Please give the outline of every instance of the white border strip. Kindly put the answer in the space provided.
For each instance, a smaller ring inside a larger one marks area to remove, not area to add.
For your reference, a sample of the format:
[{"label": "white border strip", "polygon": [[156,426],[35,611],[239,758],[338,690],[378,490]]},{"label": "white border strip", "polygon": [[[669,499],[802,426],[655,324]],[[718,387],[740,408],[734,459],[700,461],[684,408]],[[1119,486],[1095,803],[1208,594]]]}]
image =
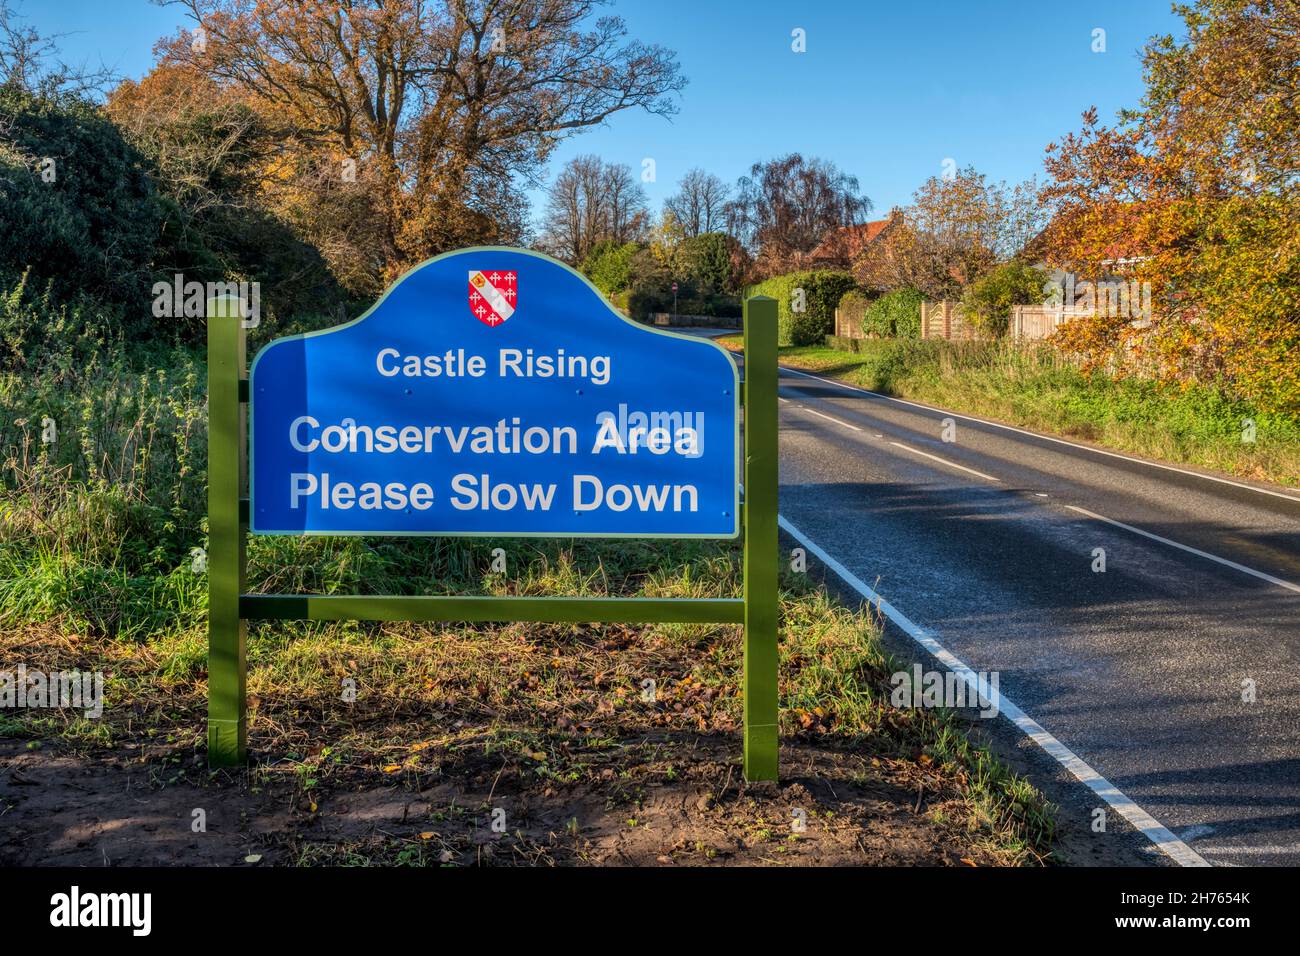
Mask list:
[{"label": "white border strip", "polygon": [[[1211,866],[1208,862],[1014,704],[995,690],[997,697],[995,704],[1016,726],[1150,840],[1160,850],[1180,866]],[[914,623],[801,532],[783,516],[778,515],[779,525],[946,667],[961,678],[972,691],[981,689],[976,675],[966,664],[952,654],[925,630]],[[983,687],[981,692],[988,693],[989,688]]]},{"label": "white border strip", "polygon": [[899,398],[820,376],[801,370],[782,365],[780,370],[812,379],[820,382],[931,412],[938,413],[1010,431],[1089,452],[1227,485],[1283,499],[1300,505],[1300,498],[1294,495],[1246,484],[1217,476],[1189,470],[1170,465],[1134,457],[1074,442],[1021,428]]}]

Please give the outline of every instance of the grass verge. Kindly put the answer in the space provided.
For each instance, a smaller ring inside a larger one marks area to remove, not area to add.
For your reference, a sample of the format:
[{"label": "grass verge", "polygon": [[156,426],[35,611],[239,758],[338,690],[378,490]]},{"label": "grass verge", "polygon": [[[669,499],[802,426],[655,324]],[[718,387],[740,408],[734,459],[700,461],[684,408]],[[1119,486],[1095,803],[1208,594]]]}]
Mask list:
[{"label": "grass verge", "polygon": [[[210,773],[204,764],[205,640],[200,613],[109,632],[83,614],[11,610],[0,638],[0,661],[45,670],[101,670],[106,674],[104,715],[96,721],[61,710],[9,710],[0,723],[0,749],[13,775],[1,785],[0,862],[131,863],[433,864],[514,863],[1035,865],[1051,860],[1055,808],[972,739],[961,714],[890,706],[890,674],[904,668],[883,653],[875,621],[838,605],[805,575],[789,574],[783,582],[781,680],[783,782],[778,787],[745,786],[740,775],[740,642],[737,628],[711,625],[593,626],[264,623],[249,628],[250,766],[246,771]],[[250,560],[257,579],[273,588],[408,590],[722,597],[739,591],[737,551],[728,544],[421,542],[255,538]],[[481,574],[496,544],[509,550],[512,575]],[[193,838],[190,820],[203,807],[216,840]],[[59,573],[48,561],[38,567],[43,579]],[[20,571],[11,552],[6,574]]]},{"label": "grass verge", "polygon": [[[1291,486],[1300,485],[1300,420],[1260,412],[1247,403],[1232,400],[1208,388],[1165,386],[1149,381],[1083,375],[1048,346],[1020,346],[1010,343],[879,340],[862,341],[859,353],[818,346],[781,348],[781,363],[876,391],[1169,462],[1223,472],[1245,478]],[[732,350],[742,348],[741,336],[727,336],[717,341]]]}]

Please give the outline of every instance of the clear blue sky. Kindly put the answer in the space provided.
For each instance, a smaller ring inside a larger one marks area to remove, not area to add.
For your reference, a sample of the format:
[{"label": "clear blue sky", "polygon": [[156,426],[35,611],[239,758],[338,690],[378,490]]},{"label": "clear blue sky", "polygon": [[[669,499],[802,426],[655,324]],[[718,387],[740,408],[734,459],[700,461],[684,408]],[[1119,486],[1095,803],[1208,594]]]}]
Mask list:
[{"label": "clear blue sky", "polygon": [[[1079,126],[1079,113],[1095,104],[1106,119],[1141,96],[1140,48],[1153,33],[1182,33],[1167,0],[806,0],[619,0],[612,9],[626,20],[632,35],[676,50],[689,83],[672,120],[627,112],[568,141],[556,153],[552,168],[575,154],[590,151],[640,170],[645,157],[656,161],[657,181],[646,186],[656,209],[683,172],[697,164],[732,182],[755,161],[795,150],[829,159],[858,177],[880,216],[907,199],[924,179],[939,172],[946,157],[1012,183],[1040,171],[1045,145]],[[133,78],[149,70],[154,42],[186,22],[180,9],[136,0],[16,0],[17,9],[41,32],[73,34],[60,41],[69,59],[105,64]],[[805,29],[807,52],[793,53],[791,30]],[[1094,28],[1106,30],[1106,53],[1092,53]]]}]

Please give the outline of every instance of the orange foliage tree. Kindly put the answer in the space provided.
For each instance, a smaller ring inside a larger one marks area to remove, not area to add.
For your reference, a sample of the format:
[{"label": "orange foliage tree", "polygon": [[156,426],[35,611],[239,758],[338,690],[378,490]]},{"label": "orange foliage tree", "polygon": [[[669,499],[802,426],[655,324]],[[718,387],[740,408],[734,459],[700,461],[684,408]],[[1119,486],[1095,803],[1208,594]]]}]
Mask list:
[{"label": "orange foliage tree", "polygon": [[472,243],[520,241],[528,213],[521,185],[535,174],[561,139],[631,107],[668,115],[684,82],[672,52],[631,39],[619,17],[593,16],[603,0],[178,0],[195,22],[194,30],[163,45],[157,71],[185,71],[246,105],[277,133],[256,161],[260,194],[314,244],[356,291],[366,275],[379,285],[420,260],[450,248]]},{"label": "orange foliage tree", "polygon": [[1150,325],[1109,314],[1070,323],[1059,334],[1060,344],[1083,355],[1089,364],[1121,369],[1139,366],[1169,380],[1213,382],[1268,409],[1300,414],[1300,93],[1300,5],[1291,0],[1201,0],[1178,9],[1188,28],[1185,42],[1167,36],[1153,39],[1143,54],[1147,91],[1139,107],[1121,114],[1115,126],[1100,125],[1095,109],[1084,114],[1084,129],[1049,147],[1046,166],[1052,180],[1044,194],[1058,209],[1045,238],[1050,260],[1094,279],[1119,272],[1126,281],[1151,283],[1154,321]]}]

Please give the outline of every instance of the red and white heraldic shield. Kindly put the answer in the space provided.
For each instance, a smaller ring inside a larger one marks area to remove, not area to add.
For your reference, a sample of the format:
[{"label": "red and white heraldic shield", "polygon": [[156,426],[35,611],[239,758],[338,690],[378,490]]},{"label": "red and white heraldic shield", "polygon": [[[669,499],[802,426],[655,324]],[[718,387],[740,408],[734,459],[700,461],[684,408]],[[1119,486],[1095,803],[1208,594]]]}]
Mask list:
[{"label": "red and white heraldic shield", "polygon": [[517,275],[515,271],[483,271],[475,270],[469,272],[468,301],[470,311],[482,322],[495,328],[511,317],[517,305]]}]

